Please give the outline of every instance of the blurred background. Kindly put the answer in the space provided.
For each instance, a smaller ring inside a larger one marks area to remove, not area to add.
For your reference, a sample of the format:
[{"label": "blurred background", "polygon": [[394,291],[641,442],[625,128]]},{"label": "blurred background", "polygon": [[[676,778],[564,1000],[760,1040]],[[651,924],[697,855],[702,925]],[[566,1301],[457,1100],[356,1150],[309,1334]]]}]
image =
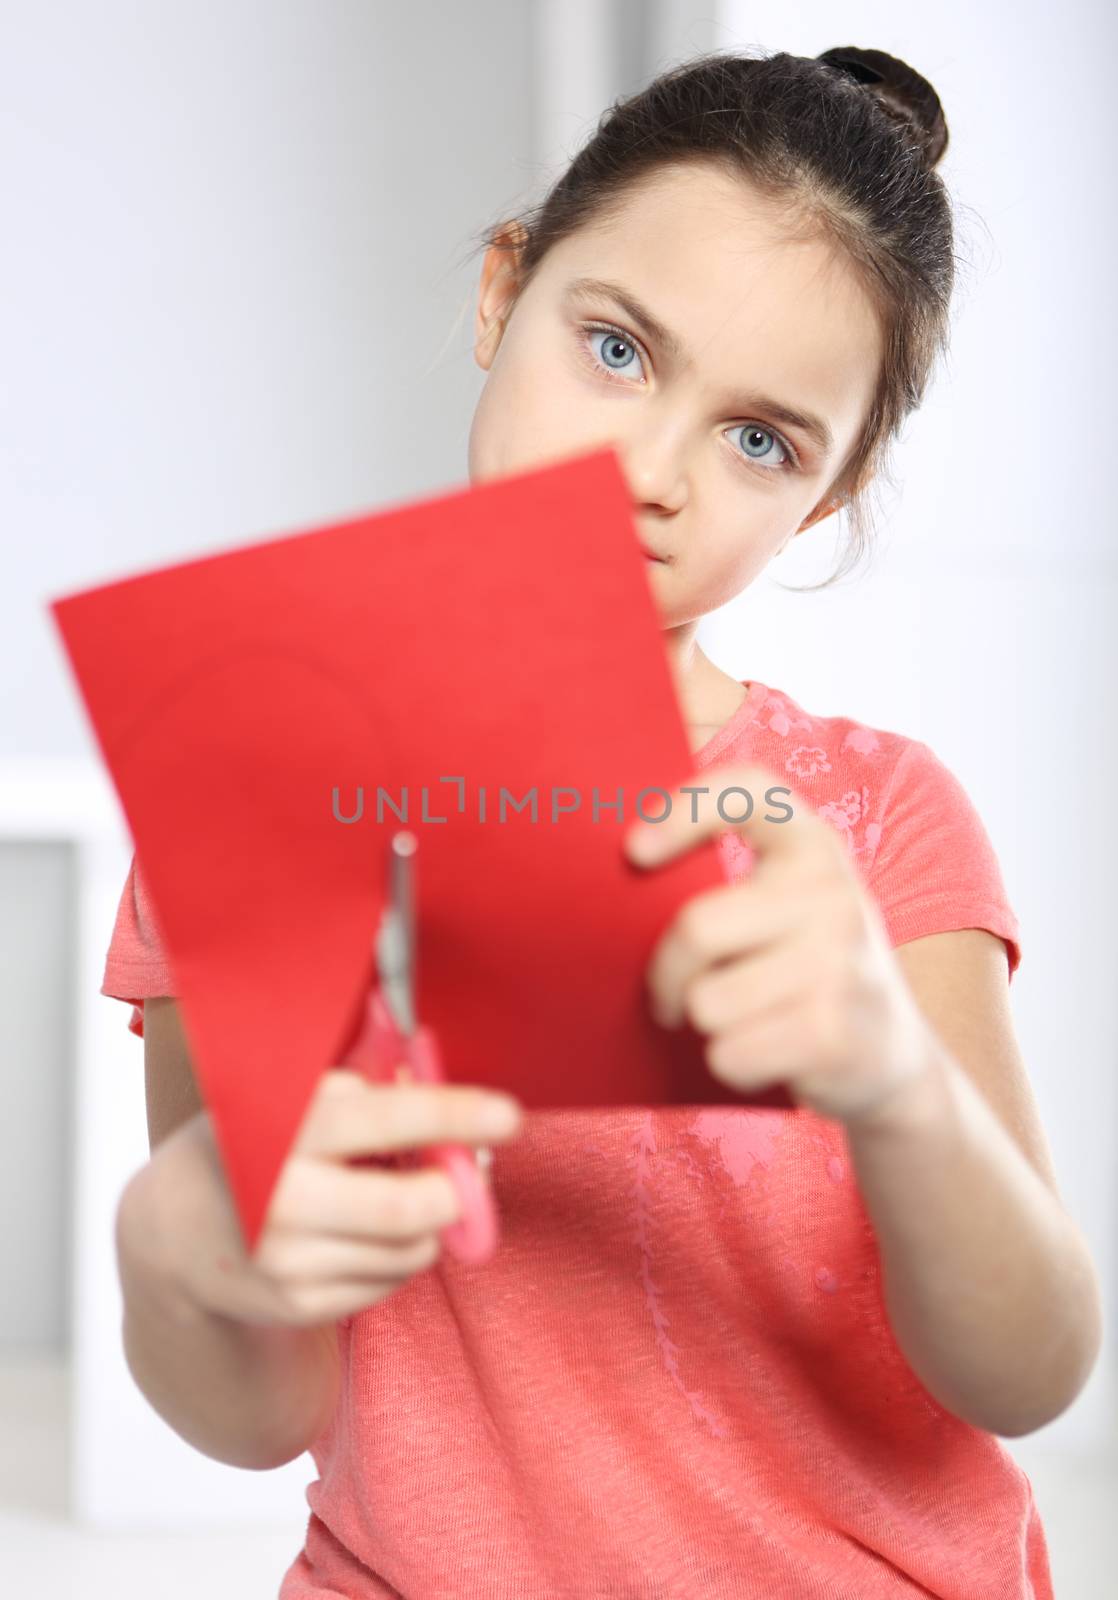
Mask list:
[{"label": "blurred background", "polygon": [[5,558],[0,614],[5,666],[0,713],[0,1057],[6,1112],[0,1123],[0,1538],[12,1592],[88,1599],[160,1596],[273,1597],[304,1536],[310,1455],[275,1473],[243,1473],[195,1453],[146,1404],[124,1366],[111,1224],[122,1186],[147,1156],[142,1043],[127,1031],[128,1006],[96,993],[131,847],[45,606],[50,599],[134,572],[465,484],[468,423],[484,378],[471,353],[479,230],[540,196],[612,101],[678,61],[714,47],[818,52],[852,42],[900,55],[931,80],[943,100],[952,140],[941,169],[956,201],[960,273],[951,361],[901,443],[870,569],[817,596],[784,593],[833,570],[843,524],[794,544],[746,594],[703,623],[703,647],[738,679],[754,675],[823,714],[844,714],[927,741],[962,780],[988,825],[1022,929],[1023,961],[1010,998],[1067,1206],[1089,1238],[1106,1289],[1107,1347],[1088,1388],[1063,1418],[1009,1447],[1032,1477],[1062,1600],[1108,1595],[1114,1560],[1116,1215],[1115,827],[1115,558],[1108,463],[1114,427],[1113,7],[1069,0],[1058,21],[1036,0],[945,0],[935,8],[810,0],[776,11],[747,3],[273,0],[1,3],[0,185],[7,218],[0,261],[0,499]]}]

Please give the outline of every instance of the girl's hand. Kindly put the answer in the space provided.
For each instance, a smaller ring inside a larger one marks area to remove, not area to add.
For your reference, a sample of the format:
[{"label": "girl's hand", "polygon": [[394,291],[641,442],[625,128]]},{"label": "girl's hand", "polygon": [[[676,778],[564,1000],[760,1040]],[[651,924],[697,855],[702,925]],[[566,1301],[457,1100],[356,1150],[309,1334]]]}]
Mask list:
[{"label": "girl's hand", "polygon": [[[840,836],[776,775],[755,765],[703,769],[686,786],[706,793],[672,792],[672,811],[663,821],[631,828],[624,841],[625,856],[637,865],[659,865],[730,829],[750,844],[757,856],[749,881],[695,895],[684,904],[652,954],[647,978],[654,1018],[668,1028],[687,1020],[709,1037],[705,1058],[715,1078],[745,1093],[784,1081],[795,1100],[847,1124],[869,1122],[881,1108],[930,1069],[937,1044],[893,953],[881,913],[859,879]],[[651,835],[651,853],[638,856],[633,843],[639,834]],[[750,810],[745,821],[726,821]]]},{"label": "girl's hand", "polygon": [[461,1215],[457,1192],[443,1169],[364,1170],[366,1161],[445,1142],[484,1147],[509,1142],[523,1122],[497,1124],[486,1113],[498,1096],[478,1087],[426,1084],[372,1084],[346,1067],[324,1072],[276,1186],[255,1250],[249,1255],[215,1141],[210,1113],[202,1110],[162,1141],[126,1187],[116,1214],[119,1246],[150,1264],[191,1305],[252,1324],[306,1327],[353,1315],[385,1299],[440,1258],[439,1231]]}]

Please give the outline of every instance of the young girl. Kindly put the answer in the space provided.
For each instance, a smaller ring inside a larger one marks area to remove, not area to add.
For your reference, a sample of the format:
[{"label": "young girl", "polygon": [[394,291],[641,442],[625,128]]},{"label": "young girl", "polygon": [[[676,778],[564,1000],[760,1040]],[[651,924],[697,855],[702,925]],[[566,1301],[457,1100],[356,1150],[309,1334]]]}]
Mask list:
[{"label": "young girl", "polygon": [[[948,330],[954,248],[949,200],[936,169],[948,136],[934,89],[900,60],[852,46],[811,58],[712,54],[668,72],[611,112],[535,212],[488,234],[477,309],[476,358],[488,375],[468,439],[473,482],[610,443],[624,466],[700,785],[787,783],[803,807],[790,830],[678,807],[654,834],[659,861],[717,835],[728,884],[688,902],[653,953],[648,996],[665,1027],[687,1017],[707,1035],[710,1071],[742,1089],[785,1081],[797,1107],[537,1113],[497,1153],[491,1176],[503,1228],[498,1254],[480,1270],[440,1257],[433,1234],[455,1214],[445,1175],[354,1171],[341,1157],[459,1137],[487,1143],[474,1090],[363,1086],[341,1071],[326,1074],[253,1262],[240,1253],[203,1112],[160,1143],[120,1207],[128,1362],[154,1406],[197,1447],[240,1465],[276,1465],[310,1448],[317,1467],[305,1544],[282,1581],[282,1600],[332,1596],[793,1600],[925,1596],[964,1600],[1051,1596],[1045,1541],[1028,1481],[997,1437],[1033,1431],[1070,1405],[1091,1371],[1101,1335],[1097,1281],[1082,1237],[1062,1206],[1006,1002],[1021,947],[993,848],[965,790],[926,744],[843,717],[813,715],[782,690],[723,674],[695,644],[697,620],[743,590],[791,539],[843,506],[862,537],[865,493],[906,416],[920,403]],[[108,958],[104,993],[130,1000],[151,1063],[170,1058],[172,976],[134,860]],[[166,1089],[149,1101],[154,1140],[174,1122]],[[240,1442],[280,1415],[264,1447]]]}]

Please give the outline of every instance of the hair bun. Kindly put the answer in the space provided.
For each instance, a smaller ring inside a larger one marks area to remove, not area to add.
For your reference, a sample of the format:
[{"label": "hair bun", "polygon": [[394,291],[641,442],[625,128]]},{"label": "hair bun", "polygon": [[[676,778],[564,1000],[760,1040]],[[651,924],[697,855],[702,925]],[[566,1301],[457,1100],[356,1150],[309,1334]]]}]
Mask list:
[{"label": "hair bun", "polygon": [[905,62],[882,51],[854,46],[843,46],[826,50],[815,59],[845,74],[870,90],[884,111],[916,139],[926,171],[934,168],[943,156],[948,144],[948,131],[941,103],[932,85]]}]

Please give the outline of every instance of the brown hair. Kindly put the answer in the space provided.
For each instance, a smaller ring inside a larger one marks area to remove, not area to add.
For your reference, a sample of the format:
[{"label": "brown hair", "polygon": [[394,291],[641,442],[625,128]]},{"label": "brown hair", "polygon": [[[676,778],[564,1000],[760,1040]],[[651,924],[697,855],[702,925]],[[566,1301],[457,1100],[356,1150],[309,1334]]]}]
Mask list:
[{"label": "brown hair", "polygon": [[493,245],[517,257],[516,295],[523,293],[550,248],[585,224],[618,214],[628,188],[661,166],[712,160],[734,175],[742,175],[779,206],[791,239],[825,238],[845,250],[882,322],[885,354],[864,432],[819,503],[837,500],[847,512],[853,536],[839,569],[823,584],[804,586],[802,592],[826,587],[846,574],[868,549],[871,527],[863,505],[870,480],[885,476],[889,449],[907,416],[921,404],[938,356],[947,349],[955,264],[952,211],[944,182],[934,170],[949,142],[942,106],[932,86],[906,63],[880,51],[851,46],[829,49],[814,59],[783,53],[753,55],[715,51],[670,68],[634,95],[614,102],[591,137],[542,199],[514,221],[495,222],[483,232],[475,250]]}]

